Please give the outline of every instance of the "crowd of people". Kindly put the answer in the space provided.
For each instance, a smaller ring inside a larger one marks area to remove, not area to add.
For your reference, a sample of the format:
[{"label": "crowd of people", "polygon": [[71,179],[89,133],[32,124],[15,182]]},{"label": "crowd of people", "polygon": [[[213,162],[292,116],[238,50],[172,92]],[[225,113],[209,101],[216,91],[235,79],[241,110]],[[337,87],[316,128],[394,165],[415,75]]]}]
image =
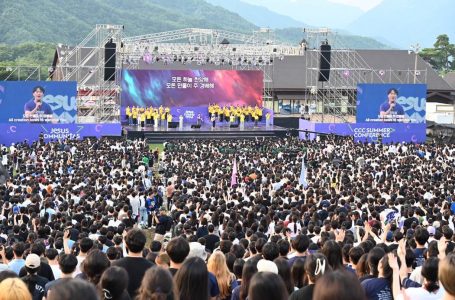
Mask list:
[{"label": "crowd of people", "polygon": [[284,138],[241,140],[190,140],[165,143],[164,151],[154,150],[143,140],[92,139],[51,142],[19,143],[2,149],[2,162],[10,173],[0,185],[1,216],[0,231],[0,299],[117,299],[231,299],[235,300],[328,299],[455,299],[455,281],[454,226],[455,150],[452,145],[382,144],[359,144],[347,139],[307,141],[288,136]]}]

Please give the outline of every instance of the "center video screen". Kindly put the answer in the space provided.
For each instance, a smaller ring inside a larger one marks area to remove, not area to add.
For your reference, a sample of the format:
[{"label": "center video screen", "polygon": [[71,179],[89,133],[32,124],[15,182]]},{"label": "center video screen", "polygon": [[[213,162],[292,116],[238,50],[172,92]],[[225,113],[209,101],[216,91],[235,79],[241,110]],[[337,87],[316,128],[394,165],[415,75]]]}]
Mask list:
[{"label": "center video screen", "polygon": [[221,106],[227,105],[256,106],[262,107],[263,83],[263,75],[262,71],[228,70],[123,70],[122,75],[122,86],[121,99],[122,107],[157,107],[161,106],[168,107],[194,107],[207,106],[211,103],[215,103]]}]

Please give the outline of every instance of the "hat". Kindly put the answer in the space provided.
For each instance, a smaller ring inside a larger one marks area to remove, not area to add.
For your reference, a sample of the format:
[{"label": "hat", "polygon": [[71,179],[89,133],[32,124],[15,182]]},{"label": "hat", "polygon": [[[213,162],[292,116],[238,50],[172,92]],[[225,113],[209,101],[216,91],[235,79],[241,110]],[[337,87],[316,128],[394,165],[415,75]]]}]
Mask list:
[{"label": "hat", "polygon": [[321,206],[326,208],[327,207],[331,206],[330,205],[330,202],[326,200],[325,200],[321,202]]},{"label": "hat", "polygon": [[428,225],[427,230],[430,236],[434,236],[436,231],[435,227],[431,226],[429,226]]},{"label": "hat", "polygon": [[41,263],[40,258],[38,255],[34,254],[30,254],[26,257],[25,264],[26,267],[34,269],[39,267]]},{"label": "hat", "polygon": [[434,220],[433,225],[435,228],[439,228],[440,226],[440,222],[439,221],[435,221]]},{"label": "hat", "polygon": [[393,240],[393,233],[392,231],[388,231],[387,234],[386,239],[388,242],[392,242]]},{"label": "hat", "polygon": [[277,265],[273,262],[268,260],[262,259],[260,260],[259,260],[257,264],[257,268],[258,272],[270,272],[276,274],[278,274],[278,269]]},{"label": "hat", "polygon": [[166,206],[162,206],[158,209],[161,211],[166,211],[168,210],[164,207]]},{"label": "hat", "polygon": [[198,257],[204,260],[205,261],[207,257],[207,254],[203,245],[198,242],[190,242],[189,245],[190,247],[190,251],[187,257],[187,258],[194,257]]}]

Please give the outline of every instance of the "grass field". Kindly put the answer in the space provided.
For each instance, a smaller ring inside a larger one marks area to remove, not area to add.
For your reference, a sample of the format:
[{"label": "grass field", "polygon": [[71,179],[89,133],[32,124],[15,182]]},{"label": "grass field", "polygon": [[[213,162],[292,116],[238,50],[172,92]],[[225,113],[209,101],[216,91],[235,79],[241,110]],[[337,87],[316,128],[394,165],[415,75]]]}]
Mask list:
[{"label": "grass field", "polygon": [[164,145],[162,144],[149,144],[149,148],[151,151],[155,151],[158,147],[159,152],[162,153],[160,152],[164,151]]}]

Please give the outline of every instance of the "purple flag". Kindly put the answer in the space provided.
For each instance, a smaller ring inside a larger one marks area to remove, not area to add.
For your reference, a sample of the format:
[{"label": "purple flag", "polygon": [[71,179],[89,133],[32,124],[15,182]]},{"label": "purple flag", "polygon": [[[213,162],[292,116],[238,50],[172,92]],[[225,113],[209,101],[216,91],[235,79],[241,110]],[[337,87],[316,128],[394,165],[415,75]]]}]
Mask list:
[{"label": "purple flag", "polygon": [[236,159],[234,158],[233,168],[231,180],[231,188],[235,185],[237,184],[237,168]]}]

